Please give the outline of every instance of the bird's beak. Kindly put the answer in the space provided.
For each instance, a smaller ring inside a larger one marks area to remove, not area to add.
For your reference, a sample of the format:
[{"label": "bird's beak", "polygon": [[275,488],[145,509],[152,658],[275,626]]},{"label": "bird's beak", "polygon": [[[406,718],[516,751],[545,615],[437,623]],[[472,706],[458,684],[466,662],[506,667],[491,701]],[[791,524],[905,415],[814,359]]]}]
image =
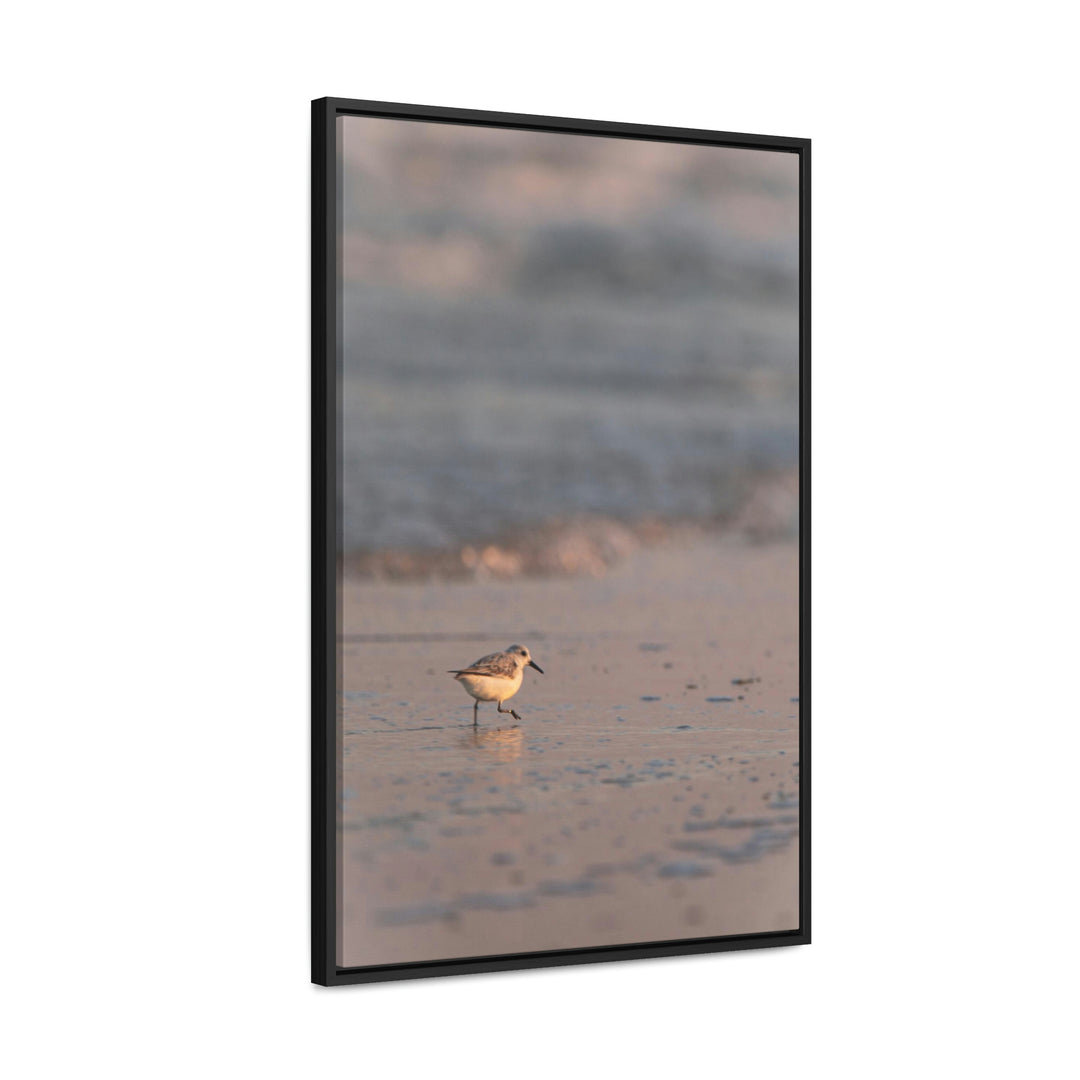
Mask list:
[{"label": "bird's beak", "polygon": [[544,671],[533,661],[530,659],[527,666],[529,666],[533,668],[543,675]]}]

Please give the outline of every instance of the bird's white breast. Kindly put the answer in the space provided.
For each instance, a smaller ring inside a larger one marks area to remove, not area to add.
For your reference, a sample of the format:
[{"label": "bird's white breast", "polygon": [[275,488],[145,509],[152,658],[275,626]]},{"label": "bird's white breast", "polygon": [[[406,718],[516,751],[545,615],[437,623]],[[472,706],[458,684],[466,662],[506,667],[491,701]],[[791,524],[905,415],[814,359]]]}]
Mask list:
[{"label": "bird's white breast", "polygon": [[504,701],[516,694],[521,687],[523,671],[519,668],[513,677],[507,678],[466,674],[458,676],[458,680],[472,697],[482,701]]}]

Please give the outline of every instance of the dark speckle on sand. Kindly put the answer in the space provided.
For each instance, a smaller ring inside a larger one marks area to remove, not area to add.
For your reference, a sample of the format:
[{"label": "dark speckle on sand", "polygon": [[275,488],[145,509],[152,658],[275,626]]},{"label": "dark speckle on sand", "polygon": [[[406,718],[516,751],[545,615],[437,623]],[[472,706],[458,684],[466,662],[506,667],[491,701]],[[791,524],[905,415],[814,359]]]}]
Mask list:
[{"label": "dark speckle on sand", "polygon": [[486,910],[514,910],[525,907],[532,907],[535,903],[535,897],[530,893],[479,893],[462,897],[459,901],[459,905],[463,908]]},{"label": "dark speckle on sand", "polygon": [[797,834],[797,829],[783,830],[768,828],[756,829],[749,839],[737,847],[730,847],[699,841],[682,841],[671,845],[679,850],[720,859],[727,863],[743,863],[755,861],[765,855],[774,853],[786,847]]},{"label": "dark speckle on sand", "polygon": [[695,878],[709,876],[713,873],[709,868],[701,863],[692,861],[678,861],[666,864],[659,869],[659,875],[663,877],[686,878]]},{"label": "dark speckle on sand", "polygon": [[543,882],[538,886],[538,890],[542,895],[565,897],[590,895],[600,890],[601,886],[595,881],[589,878],[583,878],[578,880],[562,881],[549,881]]},{"label": "dark speckle on sand", "polygon": [[393,909],[385,909],[376,913],[376,921],[382,926],[406,926],[451,917],[454,913],[451,905],[436,903],[418,905]]}]

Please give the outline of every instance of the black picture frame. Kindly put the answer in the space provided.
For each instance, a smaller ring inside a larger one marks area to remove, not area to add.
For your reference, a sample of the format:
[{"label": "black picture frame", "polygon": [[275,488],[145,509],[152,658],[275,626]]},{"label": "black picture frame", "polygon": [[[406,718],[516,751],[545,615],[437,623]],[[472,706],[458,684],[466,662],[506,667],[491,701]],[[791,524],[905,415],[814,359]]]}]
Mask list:
[{"label": "black picture frame", "polygon": [[[326,986],[805,944],[810,942],[810,764],[810,139],[727,132],[326,97],[312,101],[311,176],[311,481],[312,503],[311,538],[311,981]],[[337,553],[338,411],[336,373],[340,344],[337,254],[338,192],[335,132],[338,117],[362,116],[668,142],[783,151],[799,157],[799,698],[800,812],[799,853],[799,927],[792,931],[677,940],[339,969],[336,962],[338,853],[336,800],[337,732],[335,689],[337,682]]]}]

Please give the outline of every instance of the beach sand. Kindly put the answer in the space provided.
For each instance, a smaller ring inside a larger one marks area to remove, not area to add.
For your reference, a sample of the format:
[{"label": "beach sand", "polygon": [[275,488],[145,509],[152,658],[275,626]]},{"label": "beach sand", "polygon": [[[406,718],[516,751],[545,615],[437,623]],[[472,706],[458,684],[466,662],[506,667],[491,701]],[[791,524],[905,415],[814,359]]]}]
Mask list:
[{"label": "beach sand", "polygon": [[[798,552],[794,542],[756,546],[731,539],[701,537],[640,550],[602,577],[392,583],[346,578],[342,591],[340,965],[358,966],[797,929],[798,922]],[[527,670],[521,692],[510,702],[521,722],[482,703],[478,728],[472,725],[472,700],[447,672],[512,643],[526,644],[546,674]]]}]

